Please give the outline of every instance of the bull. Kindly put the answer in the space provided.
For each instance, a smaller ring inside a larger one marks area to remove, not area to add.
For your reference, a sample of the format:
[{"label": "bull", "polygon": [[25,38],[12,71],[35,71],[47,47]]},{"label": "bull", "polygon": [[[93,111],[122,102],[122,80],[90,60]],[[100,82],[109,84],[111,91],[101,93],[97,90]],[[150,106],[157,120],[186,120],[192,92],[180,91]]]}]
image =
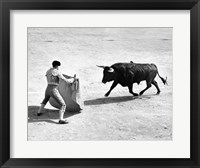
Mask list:
[{"label": "bull", "polygon": [[167,84],[167,78],[165,79],[159,75],[157,67],[155,64],[140,64],[130,61],[130,63],[116,63],[111,66],[97,66],[104,69],[103,72],[103,76],[102,83],[104,83],[104,84],[111,81],[114,81],[108,92],[104,95],[107,97],[115,87],[119,84],[123,87],[128,87],[130,93],[134,96],[138,96],[138,94],[133,92],[133,83],[141,84],[139,83],[142,81],[146,81],[146,88],[142,90],[139,94],[140,95],[141,95],[152,86],[152,84],[156,87],[157,91],[157,95],[158,94],[161,92],[157,82],[154,80],[157,74],[164,84],[164,85]]}]

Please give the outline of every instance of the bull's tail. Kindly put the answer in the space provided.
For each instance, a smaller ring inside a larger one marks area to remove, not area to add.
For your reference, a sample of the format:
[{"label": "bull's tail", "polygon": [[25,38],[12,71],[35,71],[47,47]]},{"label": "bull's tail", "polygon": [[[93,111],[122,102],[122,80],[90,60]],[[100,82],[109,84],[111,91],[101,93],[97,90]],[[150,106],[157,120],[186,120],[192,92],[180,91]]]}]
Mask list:
[{"label": "bull's tail", "polygon": [[165,79],[159,75],[159,72],[158,75],[164,84],[164,85],[168,85],[167,80],[167,76]]}]

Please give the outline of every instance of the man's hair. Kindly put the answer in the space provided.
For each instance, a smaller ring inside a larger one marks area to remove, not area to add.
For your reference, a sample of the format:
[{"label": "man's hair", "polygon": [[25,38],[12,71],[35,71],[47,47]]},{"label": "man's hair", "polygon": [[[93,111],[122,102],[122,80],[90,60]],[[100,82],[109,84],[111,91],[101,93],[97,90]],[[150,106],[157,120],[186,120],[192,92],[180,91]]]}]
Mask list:
[{"label": "man's hair", "polygon": [[53,67],[60,66],[62,64],[58,61],[53,61],[52,64]]}]

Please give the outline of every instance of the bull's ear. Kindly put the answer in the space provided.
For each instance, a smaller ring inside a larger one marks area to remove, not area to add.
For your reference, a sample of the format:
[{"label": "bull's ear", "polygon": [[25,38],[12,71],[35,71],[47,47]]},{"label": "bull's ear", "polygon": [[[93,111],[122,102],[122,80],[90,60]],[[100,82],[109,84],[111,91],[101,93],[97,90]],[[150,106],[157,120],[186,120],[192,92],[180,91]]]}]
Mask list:
[{"label": "bull's ear", "polygon": [[106,67],[104,66],[100,66],[96,65],[96,66],[104,69]]},{"label": "bull's ear", "polygon": [[114,72],[114,70],[111,66],[108,71],[109,72]]}]

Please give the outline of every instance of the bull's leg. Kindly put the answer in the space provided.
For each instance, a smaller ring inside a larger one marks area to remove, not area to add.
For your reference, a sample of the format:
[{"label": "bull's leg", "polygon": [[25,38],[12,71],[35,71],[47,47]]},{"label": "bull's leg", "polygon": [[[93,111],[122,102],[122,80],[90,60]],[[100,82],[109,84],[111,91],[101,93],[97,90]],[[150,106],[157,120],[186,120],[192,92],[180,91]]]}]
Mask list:
[{"label": "bull's leg", "polygon": [[158,93],[159,95],[160,91],[159,87],[156,81],[154,80],[153,79],[152,84],[156,87],[157,91],[157,95]]},{"label": "bull's leg", "polygon": [[129,92],[130,93],[134,95],[134,96],[138,96],[138,94],[133,92],[132,90],[133,86],[133,84],[131,84],[128,86]]},{"label": "bull's leg", "polygon": [[119,83],[114,81],[111,87],[110,86],[110,90],[105,94],[106,97],[109,96],[110,93],[117,85]]},{"label": "bull's leg", "polygon": [[151,87],[151,82],[147,81],[146,82],[147,85],[146,88],[139,93],[139,95],[141,95],[147,90]]}]

